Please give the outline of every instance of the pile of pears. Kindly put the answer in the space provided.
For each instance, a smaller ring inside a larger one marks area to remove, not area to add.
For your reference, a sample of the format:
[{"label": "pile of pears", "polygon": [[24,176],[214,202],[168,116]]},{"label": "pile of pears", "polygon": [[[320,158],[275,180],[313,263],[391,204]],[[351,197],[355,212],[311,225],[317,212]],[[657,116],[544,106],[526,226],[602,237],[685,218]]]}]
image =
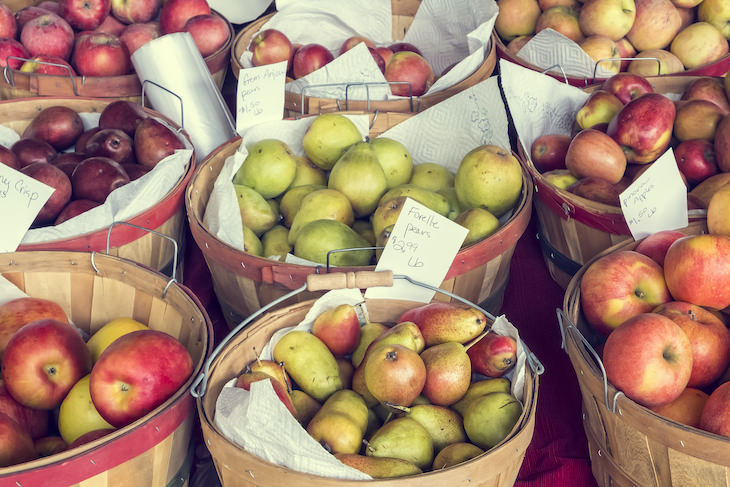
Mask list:
[{"label": "pile of pears", "polygon": [[410,197],[432,210],[457,222],[470,230],[462,246],[471,245],[493,234],[501,225],[500,218],[514,208],[522,192],[523,173],[519,162],[509,151],[493,145],[483,145],[472,150],[463,158],[456,173],[437,163],[429,162],[414,163],[408,149],[401,142],[382,136],[365,140],[354,123],[342,113],[317,114],[303,136],[302,143],[305,155],[295,155],[287,144],[274,138],[260,140],[247,147],[249,153],[232,180],[238,200],[244,233],[244,250],[250,254],[283,261],[288,253],[316,263],[327,264],[327,254],[332,250],[357,249],[330,253],[329,264],[336,266],[365,266],[374,264],[379,255],[371,247],[383,247],[406,199]]},{"label": "pile of pears", "polygon": [[406,312],[392,325],[362,320],[355,305],[343,304],[319,313],[311,331],[291,330],[273,346],[273,361],[256,358],[238,378],[237,386],[247,388],[252,381],[270,379],[278,396],[309,434],[343,463],[377,478],[396,478],[452,467],[478,456],[503,441],[514,428],[522,414],[522,404],[511,392],[511,381],[504,377],[491,378],[473,374],[466,350],[483,336],[487,328],[487,319],[478,309],[447,303],[430,303]]}]

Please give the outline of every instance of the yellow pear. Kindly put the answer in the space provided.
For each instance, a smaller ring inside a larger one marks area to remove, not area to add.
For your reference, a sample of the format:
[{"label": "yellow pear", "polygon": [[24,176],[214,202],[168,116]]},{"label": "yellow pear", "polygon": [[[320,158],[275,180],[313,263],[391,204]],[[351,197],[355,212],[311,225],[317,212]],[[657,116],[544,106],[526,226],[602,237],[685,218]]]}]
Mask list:
[{"label": "yellow pear", "polygon": [[291,250],[291,246],[288,241],[288,236],[289,230],[285,227],[281,225],[275,225],[275,226],[266,231],[261,237],[262,247],[262,255],[267,258],[281,261],[285,260],[286,256]]},{"label": "yellow pear", "polygon": [[468,229],[468,233],[461,247],[466,247],[487,238],[498,230],[500,226],[500,222],[494,215],[484,208],[470,208],[456,217],[454,221],[460,225]]},{"label": "yellow pear", "polygon": [[358,344],[354,351],[352,352],[351,357],[352,364],[357,368],[363,360],[367,348],[374,340],[388,330],[389,328],[382,323],[372,322],[367,322],[362,326]]},{"label": "yellow pear", "polygon": [[326,185],[311,184],[293,187],[287,190],[280,199],[280,212],[283,217],[283,222],[287,227],[291,227],[294,217],[300,208],[302,199],[308,194],[317,190],[326,188]]},{"label": "yellow pear", "polygon": [[289,187],[290,188],[306,185],[327,185],[327,176],[324,170],[314,164],[305,156],[295,156],[296,168],[295,176]]},{"label": "yellow pear", "polygon": [[296,175],[296,166],[295,155],[284,142],[274,139],[263,139],[248,147],[248,154],[243,163],[234,176],[233,183],[251,187],[267,199],[275,197],[283,193],[290,185]]},{"label": "yellow pear", "polygon": [[519,419],[522,413],[522,405],[515,397],[508,393],[498,392],[493,392],[477,398],[471,401],[464,414],[464,427],[468,437],[471,442],[484,450],[488,450],[499,443],[507,437]]},{"label": "yellow pear", "polygon": [[261,241],[257,235],[248,227],[245,225],[243,225],[244,247],[244,251],[250,254],[257,256],[263,256],[263,246]]},{"label": "yellow pear", "polygon": [[354,144],[340,157],[332,168],[328,181],[328,188],[337,190],[344,194],[350,201],[354,212],[357,217],[362,217],[368,215],[374,211],[381,197],[387,189],[387,181],[383,170],[371,145],[363,141]]},{"label": "yellow pear", "polygon": [[451,405],[451,408],[455,410],[463,416],[470,402],[474,399],[492,392],[499,392],[510,393],[511,383],[508,379],[500,377],[501,378],[493,378],[472,382],[463,397],[457,402]]},{"label": "yellow pear", "polygon": [[350,227],[340,221],[324,219],[319,219],[308,223],[302,227],[294,244],[294,255],[315,263],[326,264],[329,256],[329,264],[333,266],[364,266],[369,265],[373,255],[373,251],[368,242]]},{"label": "yellow pear", "polygon": [[335,113],[326,113],[317,115],[305,132],[302,141],[303,148],[308,158],[316,165],[325,170],[330,170],[346,149],[363,138],[354,123],[344,115]]},{"label": "yellow pear", "polygon": [[377,479],[398,478],[422,473],[422,469],[410,462],[398,458],[378,457],[372,457],[356,454],[335,454],[335,457],[339,459],[344,464],[361,471]]},{"label": "yellow pear", "polygon": [[301,230],[306,224],[316,220],[324,219],[337,221],[349,226],[353,223],[354,218],[353,209],[348,198],[342,193],[334,189],[320,189],[307,194],[301,199],[299,209],[295,214],[292,221],[289,232],[288,237],[289,244],[293,245],[298,237]]},{"label": "yellow pear", "polygon": [[274,210],[263,196],[254,189],[245,185],[233,184],[236,194],[242,223],[251,230],[258,236],[274,226],[279,218],[279,213]]},{"label": "yellow pear", "polygon": [[471,443],[465,442],[461,442],[459,443],[453,443],[443,448],[436,456],[433,461],[432,470],[438,470],[454,466],[476,457],[485,452],[482,449]]},{"label": "yellow pear", "polygon": [[370,140],[370,144],[375,153],[378,161],[383,169],[386,178],[387,188],[391,188],[409,181],[413,168],[413,162],[409,151],[403,144],[393,139],[381,136]]},{"label": "yellow pear", "polygon": [[471,150],[461,161],[455,177],[455,188],[457,197],[465,208],[484,207],[498,218],[513,208],[521,195],[523,174],[520,163],[509,151],[493,145],[484,145]]},{"label": "yellow pear", "polygon": [[394,458],[408,461],[423,469],[430,467],[432,462],[434,453],[432,440],[427,430],[415,420],[407,417],[400,417],[387,422],[377,430],[368,442],[365,451],[367,456]]},{"label": "yellow pear", "polygon": [[386,192],[382,196],[379,203],[386,202],[394,198],[402,196],[410,197],[420,203],[432,210],[444,216],[448,215],[451,207],[446,197],[436,192],[410,184],[402,184],[391,189]]},{"label": "yellow pear", "polygon": [[455,174],[446,167],[436,163],[424,162],[414,166],[412,176],[408,183],[436,192],[446,188],[453,187]]},{"label": "yellow pear", "polygon": [[347,389],[343,389],[333,393],[324,403],[307,425],[307,432],[331,453],[356,453],[360,451],[363,439],[368,423],[368,410],[362,397],[354,391]]},{"label": "yellow pear", "polygon": [[321,408],[321,404],[302,390],[296,389],[291,391],[290,395],[291,401],[297,413],[297,419],[305,428],[316,413]]}]

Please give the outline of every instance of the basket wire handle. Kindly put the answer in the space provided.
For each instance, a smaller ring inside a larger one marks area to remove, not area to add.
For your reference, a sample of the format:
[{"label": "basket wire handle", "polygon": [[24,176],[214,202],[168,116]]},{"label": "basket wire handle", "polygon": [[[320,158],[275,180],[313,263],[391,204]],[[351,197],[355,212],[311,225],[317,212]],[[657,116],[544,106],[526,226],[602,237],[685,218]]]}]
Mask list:
[{"label": "basket wire handle", "polygon": [[609,58],[599,59],[594,65],[592,83],[595,83],[597,74],[598,65],[603,62],[616,61],[614,60],[622,61],[645,60],[652,60],[656,61],[657,65],[657,76],[661,75],[661,62],[658,58],[654,57],[620,57],[618,58]]},{"label": "basket wire handle", "polygon": [[569,85],[568,77],[562,65],[560,64],[555,64],[548,67],[541,71],[542,75],[547,73],[554,68],[558,68],[562,74],[563,76],[564,84]]},{"label": "basket wire handle", "polygon": [[[162,298],[165,298],[167,292],[170,286],[175,282],[177,282],[176,276],[178,260],[179,248],[177,241],[173,238],[160,232],[123,221],[118,221],[116,222],[112,222],[107,232],[106,243],[106,254],[108,255],[110,251],[110,242],[112,230],[116,224],[129,226],[135,228],[157,235],[170,241],[173,245],[174,250],[173,257],[173,263],[170,278],[162,292]],[[91,264],[95,272],[99,273],[99,271],[95,264],[94,257],[96,253],[95,251],[91,253]]]},{"label": "basket wire handle", "polygon": [[[67,71],[69,79],[71,80],[73,92],[75,96],[80,96],[77,90],[76,83],[73,73],[70,67],[66,65],[44,61],[32,60],[25,58],[13,56],[6,56],[6,64],[3,73],[5,81],[15,88],[13,69],[9,69],[9,60],[13,59],[26,62],[31,61],[39,64],[63,68]],[[82,85],[85,80],[85,76],[82,76]]]},{"label": "basket wire handle", "polygon": [[[306,92],[317,88],[340,87],[344,87],[345,92],[344,107],[345,111],[349,109],[349,89],[352,87],[360,86],[365,88],[366,92],[367,111],[371,111],[370,104],[370,86],[408,85],[409,91],[409,103],[410,111],[414,112],[414,103],[413,88],[411,83],[406,81],[386,81],[384,82],[345,82],[322,84],[316,84],[306,85],[301,88],[300,101],[300,107],[301,115],[305,115],[305,100]],[[343,111],[339,98],[336,102],[339,111]]]},{"label": "basket wire handle", "polygon": [[183,100],[179,95],[165,87],[151,80],[144,80],[142,84],[141,101],[142,106],[145,107],[145,93],[146,85],[149,84],[153,85],[165,91],[173,96],[179,100],[180,106],[180,127],[177,128],[177,132],[181,132],[184,128],[183,107]]},{"label": "basket wire handle", "polygon": [[[195,379],[191,386],[190,392],[193,397],[199,398],[205,395],[211,364],[231,339],[259,316],[278,304],[306,290],[312,290],[305,284],[272,301],[250,315],[241,322],[224,337],[221,342],[212,352],[204,364],[203,369]],[[492,321],[496,319],[492,314],[468,300],[450,292],[434,286],[413,279],[405,275],[393,275],[390,270],[385,275],[372,278],[376,280],[384,279],[378,285],[385,283],[390,279],[402,279],[419,286],[441,293],[481,311],[486,317]],[[521,339],[520,340],[526,354],[527,362],[536,374],[541,375],[544,371],[544,366]],[[377,274],[382,271],[362,271]]]}]

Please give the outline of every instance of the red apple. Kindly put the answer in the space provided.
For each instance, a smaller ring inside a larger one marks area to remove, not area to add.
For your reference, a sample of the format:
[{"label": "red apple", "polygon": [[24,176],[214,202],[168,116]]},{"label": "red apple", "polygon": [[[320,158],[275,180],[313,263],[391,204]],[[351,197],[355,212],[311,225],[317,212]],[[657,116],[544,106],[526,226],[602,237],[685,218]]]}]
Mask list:
[{"label": "red apple", "polygon": [[67,174],[57,167],[50,163],[44,162],[36,162],[21,169],[22,173],[53,188],[54,190],[50,197],[43,206],[34,221],[35,224],[44,225],[53,222],[66,204],[70,201],[72,194],[71,182]]},{"label": "red apple", "polygon": [[43,0],[37,4],[37,7],[41,8],[58,15],[59,13],[59,6],[57,1],[55,0]]},{"label": "red apple", "polygon": [[380,55],[386,65],[387,65],[388,62],[393,53],[393,51],[387,47],[380,46],[375,48],[376,52]]},{"label": "red apple", "polygon": [[47,410],[34,409],[23,405],[18,402],[11,396],[2,382],[0,380],[0,413],[7,415],[16,421],[21,427],[25,431],[35,440],[44,436],[48,433],[49,418],[49,414]]},{"label": "red apple", "polygon": [[31,297],[22,297],[8,301],[0,306],[0,360],[8,342],[13,334],[24,325],[37,320],[47,318],[68,323],[68,319],[63,309],[55,302],[47,299]]},{"label": "red apple", "polygon": [[83,132],[78,138],[74,146],[74,151],[81,154],[84,154],[86,150],[86,145],[88,141],[95,133],[99,131],[103,127],[97,126],[89,129]]},{"label": "red apple", "polygon": [[427,60],[417,53],[410,51],[395,51],[387,63],[384,75],[386,80],[390,83],[391,92],[397,96],[420,96],[426,93],[433,83],[435,78],[433,70]]},{"label": "red apple", "polygon": [[594,176],[582,177],[571,184],[566,189],[567,191],[583,198],[607,205],[620,207],[620,194],[625,190],[628,185],[626,178],[622,178],[618,183],[612,183],[602,178]]},{"label": "red apple", "polygon": [[730,333],[721,319],[711,312],[701,307],[682,301],[672,301],[658,306],[653,312],[666,316],[680,326],[690,340],[693,360],[692,372],[687,386],[701,388],[711,384],[718,379],[730,364]]},{"label": "red apple", "polygon": [[118,20],[112,15],[107,15],[106,17],[100,25],[93,30],[97,32],[102,32],[114,35],[119,36],[126,26],[126,25]]},{"label": "red apple", "polygon": [[649,407],[670,403],[678,398],[687,385],[692,369],[692,354],[690,341],[681,328],[670,319],[657,313],[642,313],[628,319],[607,337],[603,351],[603,361],[608,381],[621,391],[629,398],[642,405]]},{"label": "red apple", "polygon": [[21,138],[12,145],[10,149],[15,155],[19,163],[21,168],[36,162],[49,162],[57,156],[57,151],[49,143],[44,140],[33,138]]},{"label": "red apple", "polygon": [[247,372],[239,375],[235,384],[236,387],[249,391],[252,383],[264,380],[269,380],[276,394],[293,416],[297,417],[297,411],[285,386],[280,382],[276,380],[271,376],[263,372],[255,371],[257,372]]},{"label": "red apple", "polygon": [[161,0],[111,0],[111,10],[112,16],[125,24],[146,23],[151,21],[156,18],[162,4]]},{"label": "red apple", "polygon": [[706,139],[690,139],[680,142],[674,150],[675,159],[679,170],[684,176],[689,184],[693,186],[707,178],[718,173],[719,171],[715,158],[714,144]]},{"label": "red apple", "polygon": [[393,53],[405,51],[409,51],[423,56],[422,52],[414,45],[410,43],[406,42],[399,41],[391,44],[388,47]]},{"label": "red apple", "polygon": [[57,56],[47,55],[42,54],[33,57],[23,63],[19,68],[21,72],[66,76],[76,76],[76,73],[72,66],[65,60]]},{"label": "red apple", "polygon": [[34,116],[22,133],[21,137],[25,139],[38,139],[46,141],[57,151],[63,150],[72,147],[84,130],[83,122],[79,114],[74,109],[61,105],[53,105],[43,109]]},{"label": "red apple", "polygon": [[107,157],[99,156],[94,156],[84,159],[76,168],[71,177],[74,199],[87,199],[101,203],[103,203],[111,192],[119,187],[129,183],[129,178],[125,171],[117,162]]},{"label": "red apple", "polygon": [[22,167],[20,162],[14,152],[8,148],[4,146],[0,145],[0,163],[12,168],[18,170]]},{"label": "red apple", "polygon": [[531,147],[531,159],[536,169],[541,173],[557,169],[566,169],[565,162],[565,156],[571,141],[571,137],[567,135],[557,134],[546,134],[536,138]]},{"label": "red apple", "polygon": [[637,252],[646,255],[663,267],[666,251],[673,242],[678,239],[687,235],[677,230],[662,230],[654,233],[642,239],[634,249]]},{"label": "red apple", "polygon": [[151,168],[155,167],[158,163],[170,155],[174,154],[176,150],[185,148],[185,145],[175,132],[165,125],[154,118],[146,118],[139,123],[135,131],[133,140],[136,159],[138,163],[146,167]]},{"label": "red apple", "polygon": [[111,5],[110,0],[58,0],[59,9],[58,14],[66,20],[71,26],[77,30],[92,30],[98,27],[110,13]]},{"label": "red apple", "polygon": [[588,322],[600,333],[608,335],[630,318],[637,315],[650,312],[659,305],[672,300],[666,285],[661,267],[649,257],[631,250],[621,250],[604,255],[592,262],[585,271],[580,284],[581,293],[580,298],[583,311]]},{"label": "red apple", "polygon": [[89,372],[91,365],[91,355],[78,331],[66,323],[52,319],[42,319],[30,323],[19,329],[9,340],[2,359],[2,378],[9,393],[20,403],[36,409],[52,409],[59,405],[67,393],[78,380]]},{"label": "red apple", "polygon": [[721,119],[716,128],[714,143],[715,154],[717,165],[721,172],[730,172],[730,115],[727,115]]},{"label": "red apple", "polygon": [[74,31],[67,21],[55,14],[51,13],[46,13],[30,20],[24,24],[20,33],[20,41],[25,47],[31,56],[42,54],[53,55],[68,60],[74,47]]},{"label": "red apple", "polygon": [[603,179],[613,184],[618,183],[623,176],[626,169],[627,161],[623,151],[616,141],[603,132],[593,129],[586,129],[580,131],[571,141],[565,156],[565,166],[578,178],[591,176]]},{"label": "red apple", "polygon": [[706,76],[702,76],[691,82],[684,91],[680,100],[703,99],[714,103],[721,108],[722,114],[726,115],[730,113],[730,101],[726,92],[721,78]]},{"label": "red apple", "polygon": [[708,234],[688,236],[676,240],[667,251],[664,264],[664,273],[668,288],[675,300],[686,301],[699,306],[704,306],[716,309],[722,309],[730,305],[730,239],[726,236]]},{"label": "red apple", "polygon": [[252,53],[252,65],[258,66],[287,61],[290,68],[294,52],[294,47],[286,35],[280,31],[275,29],[266,29],[259,32],[252,38],[248,48]]},{"label": "red apple", "polygon": [[125,46],[131,56],[138,48],[150,41],[157,38],[161,35],[159,22],[155,21],[151,21],[146,23],[134,23],[125,27],[119,35],[119,39]]},{"label": "red apple", "polygon": [[183,31],[185,23],[191,18],[200,15],[210,14],[211,10],[209,5],[206,0],[166,0],[161,7],[159,19],[161,27],[161,32],[165,34]]},{"label": "red apple", "polygon": [[656,160],[668,147],[671,139],[676,111],[674,102],[662,94],[656,93],[647,93],[627,103],[608,125],[607,134],[622,146],[628,162],[641,163],[647,163]]},{"label": "red apple", "polygon": [[204,14],[190,18],[185,24],[183,31],[189,32],[192,37],[195,44],[203,57],[209,56],[220,49],[227,41],[230,34],[228,25],[224,18],[214,14]]},{"label": "red apple", "polygon": [[0,38],[0,67],[4,67],[8,66],[12,69],[19,69],[25,61],[24,60],[29,59],[31,56],[30,52],[17,40],[10,38]]},{"label": "red apple", "polygon": [[344,41],[339,50],[339,55],[341,55],[360,43],[365,43],[366,46],[370,48],[375,48],[375,44],[372,40],[368,38],[363,36],[356,35],[348,38]]},{"label": "red apple", "polygon": [[618,73],[604,80],[601,86],[601,89],[608,91],[616,96],[625,104],[634,99],[644,94],[654,92],[653,87],[646,78],[640,75],[629,73]]},{"label": "red apple", "polygon": [[301,78],[331,62],[334,58],[332,53],[320,44],[315,43],[312,43],[301,46],[292,57],[292,72],[295,79]]},{"label": "red apple", "polygon": [[43,7],[39,7],[38,5],[29,5],[19,10],[14,14],[16,22],[17,28],[16,34],[20,32],[24,24],[36,17],[49,13],[57,13]]},{"label": "red apple", "polygon": [[701,412],[699,428],[721,436],[730,436],[730,382],[725,382],[717,387],[709,396]]},{"label": "red apple", "polygon": [[[119,129],[123,131],[131,137],[134,137],[135,132],[140,122],[148,117],[141,104],[133,101],[125,100],[117,100],[108,104],[102,111],[99,118],[98,126],[98,130],[105,129]],[[88,136],[90,139],[93,134]]]},{"label": "red apple", "polygon": [[64,451],[68,449],[68,446],[61,436],[46,436],[34,440],[34,448],[38,457],[47,457]]},{"label": "red apple", "polygon": [[54,222],[54,225],[58,225],[93,208],[99,206],[99,202],[83,199],[77,199],[69,202],[61,211]]},{"label": "red apple", "polygon": [[91,372],[90,383],[90,392],[93,403],[101,416],[110,424],[117,427],[123,427],[142,417],[160,405],[176,392],[188,380],[193,370],[193,363],[189,353],[182,343],[167,333],[150,329],[130,332],[113,341],[100,355]]},{"label": "red apple", "polygon": [[133,139],[127,133],[120,129],[112,128],[106,128],[98,131],[89,139],[86,145],[85,155],[88,157],[97,156],[107,157],[121,164],[135,161],[133,143]]},{"label": "red apple", "polygon": [[128,74],[132,69],[130,57],[126,47],[117,36],[112,35],[101,32],[96,32],[81,36],[76,41],[71,62],[79,74],[85,76],[118,76]]},{"label": "red apple", "polygon": [[475,343],[467,348],[467,353],[470,359],[472,371],[490,377],[500,377],[513,368],[517,360],[517,342],[511,337],[490,332],[485,335]]},{"label": "red apple", "polygon": [[0,467],[6,467],[30,461],[37,458],[33,441],[29,434],[14,420],[5,414],[0,413]]},{"label": "red apple", "polygon": [[15,16],[12,10],[6,4],[2,3],[0,6],[0,37],[11,38],[15,38],[18,30],[17,23]]},{"label": "red apple", "polygon": [[650,408],[651,410],[667,419],[672,420],[685,425],[696,428],[700,428],[700,421],[702,410],[709,396],[704,392],[698,389],[691,387],[687,387],[680,395],[677,399],[666,404]]},{"label": "red apple", "polygon": [[70,178],[77,165],[87,156],[76,152],[63,152],[53,159],[50,164],[52,164],[60,169]]},{"label": "red apple", "polygon": [[622,72],[626,71],[631,61],[631,59],[635,57],[637,53],[637,51],[625,37],[623,37],[615,42],[617,50],[618,50],[619,58],[621,58],[620,69]]},{"label": "red apple", "polygon": [[343,304],[338,306],[328,309],[319,314],[314,321],[312,329],[312,333],[325,343],[331,352],[336,356],[343,356],[352,353],[359,343],[360,335],[360,324],[356,309],[351,305],[347,304]]}]

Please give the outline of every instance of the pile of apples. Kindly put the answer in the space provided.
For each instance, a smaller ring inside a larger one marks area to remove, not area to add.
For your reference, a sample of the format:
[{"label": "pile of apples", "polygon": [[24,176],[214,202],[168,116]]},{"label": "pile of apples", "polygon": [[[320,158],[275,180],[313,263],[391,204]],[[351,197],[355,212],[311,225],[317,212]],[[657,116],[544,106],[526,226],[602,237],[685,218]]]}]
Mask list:
[{"label": "pile of apples", "polygon": [[[730,333],[726,325],[726,314],[719,312],[730,305],[730,240],[727,235],[714,234],[688,235],[674,229],[652,234],[639,242],[632,250],[619,250],[600,257],[588,266],[580,282],[580,301],[583,314],[590,325],[606,338],[602,348],[602,358],[608,380],[629,398],[672,420],[720,435],[730,436]],[[727,220],[727,211],[722,217]]]},{"label": "pile of apples", "polygon": [[345,39],[336,54],[316,42],[303,45],[295,44],[281,31],[274,29],[264,29],[252,37],[248,50],[252,52],[252,65],[258,66],[286,61],[288,65],[287,74],[291,79],[301,78],[324,66],[334,59],[336,55],[341,55],[360,43],[364,43],[386,80],[391,83],[390,88],[393,95],[402,96],[420,96],[427,92],[435,80],[435,75],[432,67],[415,45],[405,42],[397,42],[386,45],[378,46],[371,39],[361,36],[353,36]]},{"label": "pile of apples", "polygon": [[506,438],[522,414],[522,405],[510,392],[510,380],[502,376],[515,366],[517,345],[513,338],[488,331],[486,317],[479,310],[442,302],[432,302],[407,311],[392,326],[368,321],[361,325],[357,308],[346,303],[330,307],[315,317],[311,331],[291,330],[273,346],[273,360],[254,360],[236,380],[236,386],[250,391],[252,382],[269,379],[280,400],[313,438],[345,464],[378,478],[400,477],[453,466],[482,454]]},{"label": "pile of apples", "polygon": [[725,0],[498,0],[499,12],[495,25],[495,29],[512,55],[518,55],[520,49],[536,34],[544,29],[550,28],[578,44],[602,68],[615,73],[622,71],[645,75],[670,74],[696,69],[719,60],[728,55],[730,34],[730,4]]},{"label": "pile of apples", "polygon": [[656,93],[645,77],[629,73],[618,73],[604,81],[588,98],[576,113],[573,134],[545,134],[537,138],[530,148],[531,160],[547,182],[582,197],[609,205],[620,206],[619,195],[653,162],[671,146],[680,173],[688,189],[688,208],[693,209],[707,208],[710,196],[730,178],[730,78],[701,77],[689,83],[677,102],[660,93]]},{"label": "pile of apples", "polygon": [[223,18],[213,13],[206,0],[77,0],[46,0],[35,6],[27,6],[14,13],[7,5],[0,3],[0,66],[36,74],[95,76],[120,76],[134,72],[130,56],[138,48],[151,40],[166,34],[178,32],[189,32],[203,57],[210,55],[226,43],[230,35],[228,24]]},{"label": "pile of apples", "polygon": [[0,305],[0,349],[2,381],[0,385],[0,467],[19,464],[74,448],[104,436],[141,418],[171,397],[189,379],[193,369],[192,360],[185,346],[169,334],[154,330],[130,318],[115,319],[102,326],[85,342],[80,331],[70,323],[63,309],[52,300],[23,296]]},{"label": "pile of apples", "polygon": [[[21,138],[9,147],[0,145],[0,162],[52,187],[54,191],[37,216],[33,224],[36,227],[59,224],[103,203],[112,191],[145,174],[164,158],[185,147],[184,143],[173,130],[145,112],[141,104],[132,101],[118,100],[107,105],[100,114],[98,126],[85,130],[80,114],[73,109],[60,105],[48,106],[35,116],[21,134]],[[29,200],[34,195],[26,190]],[[22,186],[14,190],[23,191]]]}]

